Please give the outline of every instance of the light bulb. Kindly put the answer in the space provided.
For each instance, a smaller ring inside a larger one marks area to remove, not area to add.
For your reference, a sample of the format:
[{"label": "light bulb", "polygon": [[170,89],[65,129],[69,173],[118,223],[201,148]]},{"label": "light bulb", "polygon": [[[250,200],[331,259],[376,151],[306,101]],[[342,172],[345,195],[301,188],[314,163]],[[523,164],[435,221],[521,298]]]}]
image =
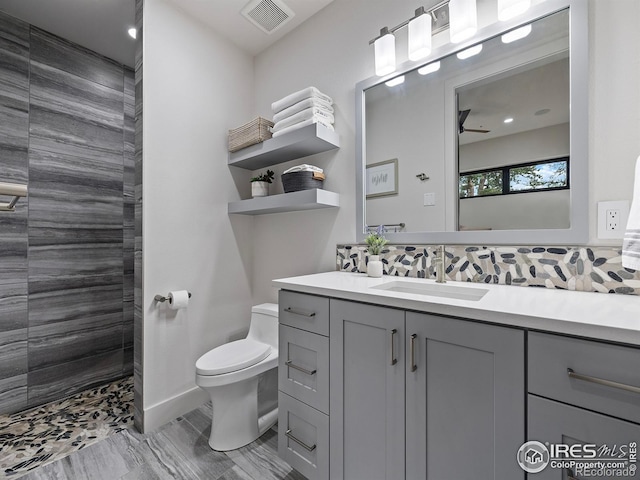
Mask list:
[{"label": "light bulb", "polygon": [[396,67],[395,50],[395,38],[393,34],[390,33],[386,27],[381,30],[381,35],[374,43],[375,67],[375,72],[377,76],[384,76],[395,71]]},{"label": "light bulb", "polygon": [[507,44],[524,38],[530,34],[532,30],[531,24],[530,24],[523,27],[516,29],[505,34],[500,37],[503,43]]},{"label": "light bulb", "polygon": [[134,27],[132,27],[128,29],[128,32],[129,36],[136,40],[137,36],[137,29]]},{"label": "light bulb", "polygon": [[473,36],[477,31],[477,13],[476,0],[450,0],[449,5],[450,39],[452,43],[459,43]]},{"label": "light bulb", "polygon": [[419,14],[408,23],[408,58],[413,61],[416,61],[426,57],[431,53],[432,47],[432,31],[431,16],[425,13],[422,8],[423,13]]},{"label": "light bulb", "polygon": [[439,70],[441,65],[440,61],[436,61],[418,69],[418,73],[421,75],[427,75],[431,73],[433,73]]},{"label": "light bulb", "polygon": [[481,43],[478,45],[474,46],[460,52],[456,55],[458,59],[463,60],[469,58],[478,54],[481,52],[483,47]]},{"label": "light bulb", "polygon": [[498,0],[498,19],[501,21],[506,21],[527,11],[531,4],[531,0]]},{"label": "light bulb", "polygon": [[389,87],[393,87],[401,84],[404,83],[405,79],[404,75],[402,75],[385,82],[385,84]]}]

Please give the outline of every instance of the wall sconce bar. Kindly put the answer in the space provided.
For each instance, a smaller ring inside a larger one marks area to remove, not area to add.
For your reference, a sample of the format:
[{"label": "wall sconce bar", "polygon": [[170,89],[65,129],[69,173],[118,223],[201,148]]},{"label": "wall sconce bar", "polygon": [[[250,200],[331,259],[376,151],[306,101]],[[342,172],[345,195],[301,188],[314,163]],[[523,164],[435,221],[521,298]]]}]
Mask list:
[{"label": "wall sconce bar", "polygon": [[13,196],[14,198],[8,203],[4,202],[0,202],[0,211],[4,211],[11,212],[15,211],[15,206],[20,198],[27,196],[28,190],[26,185],[17,184],[0,182],[0,195]]},{"label": "wall sconce bar", "polygon": [[425,13],[430,14],[434,22],[434,27],[432,30],[432,36],[447,29],[449,25],[448,5],[451,0],[444,0],[428,10],[425,10],[423,6],[415,10],[415,16],[390,29],[386,28],[381,29],[381,34],[377,37],[369,41],[369,45],[372,45],[378,39],[388,33],[392,34],[402,28],[406,27],[413,18],[415,18]]}]

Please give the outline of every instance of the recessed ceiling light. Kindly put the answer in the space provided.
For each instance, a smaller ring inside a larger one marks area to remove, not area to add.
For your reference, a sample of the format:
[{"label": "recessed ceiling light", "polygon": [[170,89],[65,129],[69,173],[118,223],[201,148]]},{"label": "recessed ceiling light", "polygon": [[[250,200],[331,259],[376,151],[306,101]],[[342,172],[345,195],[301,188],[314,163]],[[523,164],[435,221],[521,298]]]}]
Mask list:
[{"label": "recessed ceiling light", "polygon": [[394,78],[384,83],[389,87],[393,87],[401,84],[404,83],[405,78],[404,75],[402,75]]},{"label": "recessed ceiling light", "polygon": [[482,51],[484,45],[480,44],[475,46],[474,46],[462,51],[458,53],[457,54],[457,58],[463,60],[469,58],[478,54]]},{"label": "recessed ceiling light", "polygon": [[128,29],[128,32],[129,36],[136,40],[137,36],[137,29],[134,27],[132,27]]},{"label": "recessed ceiling light", "polygon": [[547,108],[539,110],[534,113],[535,116],[539,116],[544,115],[550,112],[550,109]]},{"label": "recessed ceiling light", "polygon": [[506,124],[512,123],[515,120],[511,117],[507,117],[509,118],[505,118],[503,122]]}]

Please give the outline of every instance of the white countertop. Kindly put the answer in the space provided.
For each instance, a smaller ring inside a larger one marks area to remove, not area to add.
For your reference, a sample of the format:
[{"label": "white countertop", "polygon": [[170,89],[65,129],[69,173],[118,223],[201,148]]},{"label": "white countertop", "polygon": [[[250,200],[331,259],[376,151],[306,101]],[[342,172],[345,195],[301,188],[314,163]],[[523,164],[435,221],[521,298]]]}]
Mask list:
[{"label": "white countertop", "polygon": [[329,272],[274,280],[273,285],[277,288],[423,312],[454,316],[512,326],[631,344],[640,346],[640,300],[638,296],[557,290],[541,288],[458,282],[447,282],[446,285],[464,288],[479,288],[489,290],[481,300],[473,301],[445,298],[420,294],[395,292],[369,288],[393,281],[424,283],[436,283],[432,280],[405,277],[385,276],[373,279],[364,274],[333,271]]}]

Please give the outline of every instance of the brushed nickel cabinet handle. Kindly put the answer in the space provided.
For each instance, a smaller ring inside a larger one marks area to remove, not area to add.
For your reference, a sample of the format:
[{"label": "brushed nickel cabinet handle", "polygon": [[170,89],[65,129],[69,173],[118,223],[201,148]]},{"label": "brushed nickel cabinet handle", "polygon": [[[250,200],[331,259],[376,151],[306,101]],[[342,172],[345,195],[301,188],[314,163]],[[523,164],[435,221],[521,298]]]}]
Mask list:
[{"label": "brushed nickel cabinet handle", "polygon": [[315,375],[317,371],[316,369],[312,370],[308,370],[304,368],[297,365],[293,364],[291,360],[287,360],[285,363],[288,367],[302,372],[308,375]]},{"label": "brushed nickel cabinet handle", "polygon": [[314,312],[309,313],[294,309],[290,307],[288,307],[283,310],[285,311],[292,314],[302,316],[309,317],[313,317],[317,314]]},{"label": "brushed nickel cabinet handle", "polygon": [[633,393],[640,394],[640,387],[630,385],[613,381],[591,376],[577,373],[571,368],[567,368],[568,377],[572,378],[601,385],[624,390]]},{"label": "brushed nickel cabinet handle", "polygon": [[391,360],[390,365],[394,365],[397,364],[397,361],[395,353],[395,337],[397,333],[397,329],[392,329],[391,332],[390,340],[391,344]]},{"label": "brushed nickel cabinet handle", "polygon": [[417,334],[412,334],[410,337],[410,356],[411,366],[410,368],[411,372],[415,372],[418,368],[415,362],[415,343],[417,336]]},{"label": "brushed nickel cabinet handle", "polygon": [[316,449],[316,444],[310,446],[305,443],[297,438],[291,433],[291,429],[287,429],[285,433],[286,436],[290,439],[297,443],[307,450],[307,451],[312,452]]}]

